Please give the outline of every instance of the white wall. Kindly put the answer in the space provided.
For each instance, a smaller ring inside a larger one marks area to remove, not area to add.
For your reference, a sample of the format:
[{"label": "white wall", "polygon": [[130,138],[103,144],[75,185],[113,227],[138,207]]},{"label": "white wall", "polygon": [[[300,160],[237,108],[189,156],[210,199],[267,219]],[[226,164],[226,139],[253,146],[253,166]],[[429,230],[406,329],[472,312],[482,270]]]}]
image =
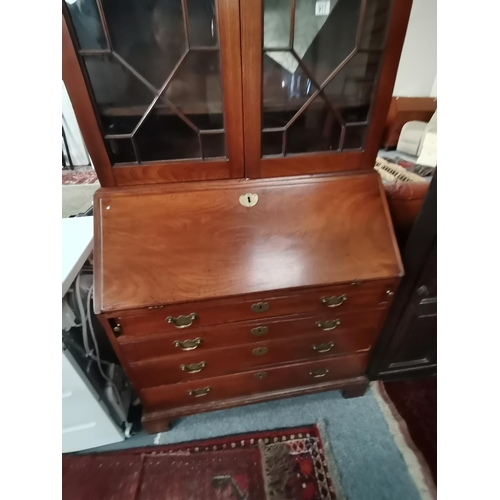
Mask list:
[{"label": "white wall", "polygon": [[413,0],[413,4],[394,89],[393,95],[403,97],[437,97],[437,0]]},{"label": "white wall", "polygon": [[430,97],[436,97],[437,99],[437,74],[436,76],[430,93]]},{"label": "white wall", "polygon": [[63,81],[62,84],[62,122],[66,134],[66,138],[74,166],[81,166],[89,165],[90,161],[86,150],[74,112],[74,111],[65,86]]}]

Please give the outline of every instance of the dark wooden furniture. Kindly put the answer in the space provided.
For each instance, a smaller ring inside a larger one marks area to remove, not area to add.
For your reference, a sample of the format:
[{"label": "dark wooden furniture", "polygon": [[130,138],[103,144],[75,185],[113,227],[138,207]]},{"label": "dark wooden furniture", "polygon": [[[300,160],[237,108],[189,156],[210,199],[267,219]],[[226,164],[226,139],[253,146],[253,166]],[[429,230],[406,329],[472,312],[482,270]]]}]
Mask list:
[{"label": "dark wooden furniture", "polygon": [[385,149],[396,148],[403,126],[408,122],[414,120],[428,122],[437,109],[437,98],[409,97],[393,97],[391,101],[385,127],[383,134],[382,144]]},{"label": "dark wooden furniture", "polygon": [[392,306],[369,367],[369,376],[373,379],[396,380],[419,376],[434,375],[437,371],[437,207],[437,178],[435,174],[419,215],[410,234],[403,253],[403,259],[406,273]]},{"label": "dark wooden furniture", "polygon": [[63,2],[63,76],[83,135],[103,188],[95,196],[95,309],[144,406],[144,427],[151,432],[162,431],[175,416],[334,388],[344,389],[347,397],[362,395],[367,386],[366,369],[370,352],[403,272],[382,185],[373,169],[389,105],[412,0],[337,0],[317,6],[314,0],[86,0],[70,5]]},{"label": "dark wooden furniture", "polygon": [[63,76],[84,139],[101,183],[105,187],[217,179],[270,177],[372,169],[381,141],[411,6],[411,0],[340,0],[330,2],[329,15],[315,15],[315,0],[161,0],[81,0],[77,4],[63,5]]},{"label": "dark wooden furniture", "polygon": [[[170,419],[181,415],[320,390],[342,387],[360,391],[367,386],[365,374],[369,351],[376,338],[403,273],[381,182],[376,172],[349,176],[207,183],[174,184],[147,188],[100,189],[95,200],[95,308],[144,406],[143,425],[152,433],[166,427]],[[258,196],[257,204],[250,207],[240,203],[240,197]]]}]

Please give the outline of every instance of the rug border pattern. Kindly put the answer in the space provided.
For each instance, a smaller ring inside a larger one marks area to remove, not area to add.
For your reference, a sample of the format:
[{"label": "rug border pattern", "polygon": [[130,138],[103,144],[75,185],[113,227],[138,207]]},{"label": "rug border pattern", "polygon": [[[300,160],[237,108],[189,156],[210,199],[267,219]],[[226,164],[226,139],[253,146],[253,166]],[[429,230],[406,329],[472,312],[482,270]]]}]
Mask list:
[{"label": "rug border pattern", "polygon": [[386,392],[381,381],[374,381],[369,384],[373,395],[387,424],[395,442],[407,466],[408,472],[410,476],[417,488],[422,500],[436,500],[437,496],[437,489],[432,477],[432,473],[423,456],[413,441],[410,435],[405,421],[399,414]]}]

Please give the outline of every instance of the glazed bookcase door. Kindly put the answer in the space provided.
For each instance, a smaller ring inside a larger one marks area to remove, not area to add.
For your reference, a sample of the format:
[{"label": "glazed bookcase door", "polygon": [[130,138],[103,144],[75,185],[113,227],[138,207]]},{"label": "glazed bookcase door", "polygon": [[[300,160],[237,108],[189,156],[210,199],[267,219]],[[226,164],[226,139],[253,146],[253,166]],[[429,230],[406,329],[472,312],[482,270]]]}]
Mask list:
[{"label": "glazed bookcase door", "polygon": [[239,3],[234,0],[64,0],[63,5],[63,75],[90,154],[103,185],[123,185],[220,178],[243,177],[243,146]]},{"label": "glazed bookcase door", "polygon": [[242,47],[246,169],[248,177],[270,177],[373,168],[389,106],[412,0],[241,0],[242,18]]}]

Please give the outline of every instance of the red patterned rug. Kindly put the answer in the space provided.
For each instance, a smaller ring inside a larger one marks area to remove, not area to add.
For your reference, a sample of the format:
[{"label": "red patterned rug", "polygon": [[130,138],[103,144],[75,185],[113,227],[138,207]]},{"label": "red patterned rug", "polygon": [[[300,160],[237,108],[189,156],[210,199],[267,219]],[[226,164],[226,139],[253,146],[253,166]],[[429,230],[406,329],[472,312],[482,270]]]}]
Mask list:
[{"label": "red patterned rug", "polygon": [[98,180],[96,172],[92,168],[87,170],[74,171],[70,170],[62,170],[62,185],[94,184]]},{"label": "red patterned rug", "polygon": [[430,469],[435,484],[437,484],[437,376],[420,379],[383,383],[386,393],[400,415],[405,422],[411,438],[424,457]]},{"label": "red patterned rug", "polygon": [[314,426],[255,433],[173,445],[133,449],[110,453],[79,455],[62,455],[62,499],[69,500],[236,500],[338,500],[343,498],[330,452],[326,451],[318,427]]}]

